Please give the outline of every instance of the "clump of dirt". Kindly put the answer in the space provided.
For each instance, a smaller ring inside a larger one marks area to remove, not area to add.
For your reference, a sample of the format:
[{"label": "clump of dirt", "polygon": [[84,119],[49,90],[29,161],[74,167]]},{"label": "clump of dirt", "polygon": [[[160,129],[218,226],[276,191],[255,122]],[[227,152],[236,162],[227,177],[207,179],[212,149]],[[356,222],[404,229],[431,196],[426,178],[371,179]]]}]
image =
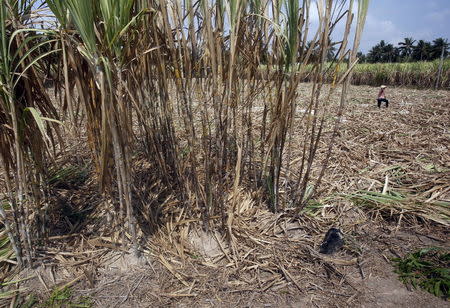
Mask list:
[{"label": "clump of dirt", "polygon": [[204,257],[211,259],[223,254],[221,247],[227,247],[227,251],[228,249],[227,245],[222,239],[221,241],[221,236],[219,232],[215,231],[207,232],[201,229],[193,229],[189,234],[188,238],[191,245],[192,245],[193,251],[197,251]]}]

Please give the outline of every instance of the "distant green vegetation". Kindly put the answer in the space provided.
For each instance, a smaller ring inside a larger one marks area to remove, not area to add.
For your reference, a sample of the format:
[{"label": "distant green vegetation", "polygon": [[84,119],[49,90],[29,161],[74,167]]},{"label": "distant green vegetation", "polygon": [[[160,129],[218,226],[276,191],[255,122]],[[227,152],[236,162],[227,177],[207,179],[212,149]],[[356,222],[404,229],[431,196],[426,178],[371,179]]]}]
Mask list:
[{"label": "distant green vegetation", "polygon": [[[424,61],[419,62],[397,63],[362,63],[355,66],[353,77],[353,84],[362,85],[360,84],[375,85],[385,84],[395,86],[411,86],[421,88],[433,88],[435,84],[437,76],[439,61],[426,62]],[[444,61],[439,88],[450,89],[450,58]]]},{"label": "distant green vegetation", "polygon": [[362,62],[377,63],[407,62],[426,61],[430,61],[438,59],[442,56],[447,57],[449,53],[449,49],[450,45],[447,39],[440,37],[430,42],[423,40],[416,40],[411,37],[409,37],[398,43],[396,47],[392,44],[382,40],[377,44],[371,48],[369,52],[365,56],[361,51],[358,55]]},{"label": "distant green vegetation", "polygon": [[[390,63],[358,63],[353,70],[352,84],[357,85],[366,85],[377,86],[384,84],[391,86],[420,88],[419,89],[435,88],[439,65],[439,60],[433,61],[404,62]],[[438,89],[443,89],[450,90],[450,59],[444,60],[440,81],[438,85]],[[302,68],[303,82],[311,82],[313,64],[308,64]],[[335,67],[329,68],[332,62],[328,62],[325,67],[326,75],[325,79],[327,83],[333,82]],[[260,65],[261,74],[267,70],[267,65]],[[341,74],[346,71],[346,66],[341,65],[340,70]],[[274,73],[276,68],[274,65],[272,69]]]},{"label": "distant green vegetation", "polygon": [[420,88],[431,88],[435,86],[439,64],[439,60],[442,56],[447,59],[444,63],[441,79],[438,86],[439,88],[450,89],[450,72],[449,45],[448,40],[441,37],[429,42],[422,40],[416,40],[411,37],[407,38],[398,43],[397,47],[383,40],[371,48],[372,49],[365,55],[361,52],[357,54],[361,64],[357,65],[355,69],[353,83],[358,84],[376,85],[385,84],[399,86],[410,86]]},{"label": "distant green vegetation", "polygon": [[[393,63],[360,63],[355,66],[353,73],[352,84],[357,85],[368,85],[377,86],[384,84],[391,86],[399,86],[419,88],[423,89],[430,88],[434,88],[436,82],[439,64],[439,60],[429,61]],[[443,67],[441,77],[438,88],[450,90],[450,59],[446,59],[443,63]],[[307,65],[304,71],[304,81],[309,83],[313,65]],[[332,82],[333,78],[332,74],[334,70],[329,68],[330,63],[329,61],[328,66],[327,82]],[[341,73],[347,68],[341,67]]]}]

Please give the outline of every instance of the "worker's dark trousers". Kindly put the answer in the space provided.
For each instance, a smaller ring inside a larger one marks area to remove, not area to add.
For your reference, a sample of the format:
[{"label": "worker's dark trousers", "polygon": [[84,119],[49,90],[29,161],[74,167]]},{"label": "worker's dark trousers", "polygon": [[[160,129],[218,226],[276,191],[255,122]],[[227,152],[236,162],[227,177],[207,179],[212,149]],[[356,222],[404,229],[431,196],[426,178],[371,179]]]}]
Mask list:
[{"label": "worker's dark trousers", "polygon": [[381,103],[384,102],[386,103],[386,108],[388,107],[389,101],[387,99],[383,98],[378,98],[380,99],[377,99],[378,104],[378,108],[381,108]]}]

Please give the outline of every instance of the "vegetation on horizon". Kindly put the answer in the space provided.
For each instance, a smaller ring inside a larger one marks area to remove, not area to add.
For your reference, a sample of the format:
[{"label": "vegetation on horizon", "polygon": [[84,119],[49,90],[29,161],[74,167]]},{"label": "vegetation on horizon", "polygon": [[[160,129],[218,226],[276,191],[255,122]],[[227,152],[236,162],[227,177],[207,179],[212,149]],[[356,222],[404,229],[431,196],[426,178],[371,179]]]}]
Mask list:
[{"label": "vegetation on horizon", "polygon": [[[387,84],[393,86],[399,86],[421,88],[434,88],[436,85],[436,81],[440,63],[439,64],[439,59],[431,62],[424,62],[390,63],[358,63],[355,67],[353,75],[352,84],[359,85],[367,85],[378,86],[382,84]],[[436,88],[445,89],[450,89],[450,59],[448,59],[443,62],[442,73]]]},{"label": "vegetation on horizon", "polygon": [[415,40],[411,37],[409,37],[404,39],[404,41],[398,42],[397,48],[392,43],[387,43],[383,40],[371,48],[369,52],[365,55],[361,52],[358,53],[358,57],[360,58],[360,62],[377,63],[388,63],[407,62],[430,61],[440,59],[441,57],[448,58],[450,45],[446,39],[442,38],[436,38],[433,42],[429,42],[422,40]]},{"label": "vegetation on horizon", "polygon": [[[352,74],[352,79],[351,83],[354,85],[365,85],[378,86],[382,84],[386,84],[391,86],[404,87],[410,87],[422,89],[430,88],[445,89],[450,89],[450,59],[446,59],[442,64],[442,71],[437,81],[440,64],[439,60],[432,61],[391,63],[357,63],[354,68]],[[311,81],[311,73],[314,65],[307,65],[302,72],[302,81],[308,82]],[[330,69],[336,69],[336,64],[332,62],[327,62],[326,66]],[[333,76],[327,76],[326,82],[333,83]],[[261,66],[261,71],[267,69],[266,66]]]}]

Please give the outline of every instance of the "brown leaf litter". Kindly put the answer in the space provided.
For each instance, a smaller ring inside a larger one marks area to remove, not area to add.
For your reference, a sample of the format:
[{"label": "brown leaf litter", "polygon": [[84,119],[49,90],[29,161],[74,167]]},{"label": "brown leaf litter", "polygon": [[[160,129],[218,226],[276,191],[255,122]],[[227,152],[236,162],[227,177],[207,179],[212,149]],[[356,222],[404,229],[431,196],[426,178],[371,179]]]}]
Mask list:
[{"label": "brown leaf litter", "polygon": [[[76,234],[52,236],[45,248],[37,252],[39,266],[35,269],[22,272],[19,277],[34,277],[19,285],[42,298],[48,297],[54,287],[72,286],[77,296],[89,296],[96,307],[301,307],[446,307],[447,303],[423,291],[406,289],[393,272],[390,258],[401,256],[420,247],[433,246],[449,247],[448,229],[441,223],[428,219],[427,206],[435,201],[446,202],[450,201],[450,107],[450,94],[445,91],[422,91],[407,89],[389,89],[390,108],[377,110],[374,98],[376,88],[359,86],[352,88],[342,129],[322,186],[321,197],[317,200],[318,208],[308,208],[298,216],[291,209],[275,214],[268,211],[264,205],[256,204],[251,194],[239,187],[234,187],[226,200],[233,209],[225,233],[202,230],[200,221],[185,216],[182,212],[167,218],[153,234],[145,238],[141,258],[135,258],[127,251],[118,249],[121,239],[115,234],[99,236],[91,226],[83,226]],[[400,206],[367,208],[357,206],[342,194],[350,194],[360,190],[382,192],[395,191],[403,194],[423,208],[408,208]],[[330,226],[337,226],[343,231],[346,243],[343,249],[335,255],[327,256],[317,253],[323,236]],[[325,145],[317,154],[325,155]],[[307,91],[310,85],[301,85]]]}]

